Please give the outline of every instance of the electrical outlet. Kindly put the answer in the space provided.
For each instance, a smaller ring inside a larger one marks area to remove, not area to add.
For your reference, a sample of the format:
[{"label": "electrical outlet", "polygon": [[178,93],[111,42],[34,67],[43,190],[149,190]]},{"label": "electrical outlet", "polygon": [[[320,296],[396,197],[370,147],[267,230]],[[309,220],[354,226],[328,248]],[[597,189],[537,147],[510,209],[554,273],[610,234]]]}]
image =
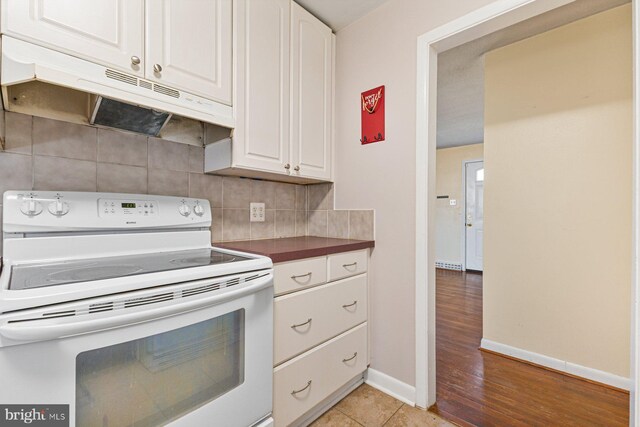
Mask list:
[{"label": "electrical outlet", "polygon": [[250,203],[250,222],[264,222],[265,220],[265,203]]},{"label": "electrical outlet", "polygon": [[455,206],[457,205],[457,201],[454,199],[450,199],[449,202],[450,206]]}]

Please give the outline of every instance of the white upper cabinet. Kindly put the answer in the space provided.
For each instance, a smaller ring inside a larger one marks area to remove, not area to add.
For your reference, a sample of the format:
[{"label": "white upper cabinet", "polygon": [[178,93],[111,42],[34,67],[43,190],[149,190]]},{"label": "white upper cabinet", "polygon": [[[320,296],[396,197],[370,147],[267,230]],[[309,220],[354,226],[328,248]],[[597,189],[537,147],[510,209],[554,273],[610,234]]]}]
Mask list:
[{"label": "white upper cabinet", "polygon": [[2,0],[2,32],[12,36],[46,46],[59,51],[137,75],[143,75],[144,71],[139,62],[144,54],[144,37],[143,0]]},{"label": "white upper cabinet", "polygon": [[147,78],[174,88],[180,89],[231,105],[232,99],[232,0],[146,0],[146,50],[145,73]]},{"label": "white upper cabinet", "polygon": [[188,92],[228,105],[232,103],[233,42],[232,29],[232,0],[2,0],[2,29],[3,33],[93,62],[101,64],[163,84],[169,87]]},{"label": "white upper cabinet", "polygon": [[288,170],[284,167],[289,163],[290,67],[290,0],[244,0],[236,2],[239,27],[238,36],[238,48],[242,54],[238,55],[237,90],[237,126],[234,132],[233,154],[238,166],[264,171],[286,174]]},{"label": "white upper cabinet", "polygon": [[298,176],[329,180],[331,176],[331,167],[332,91],[332,33],[330,29],[307,11],[293,2],[292,11],[292,70],[291,149],[292,173]]},{"label": "white upper cabinet", "polygon": [[237,123],[232,140],[211,144],[205,150],[205,167],[207,172],[248,176],[285,181],[305,183],[331,180],[333,64],[333,37],[331,29],[291,0],[234,0],[234,22],[237,34],[237,59],[235,112]]}]

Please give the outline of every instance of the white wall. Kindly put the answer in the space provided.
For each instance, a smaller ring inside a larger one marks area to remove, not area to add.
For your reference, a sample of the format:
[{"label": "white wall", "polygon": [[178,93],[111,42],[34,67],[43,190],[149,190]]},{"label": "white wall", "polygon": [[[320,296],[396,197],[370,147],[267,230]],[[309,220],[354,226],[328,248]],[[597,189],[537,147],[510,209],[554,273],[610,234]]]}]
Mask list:
[{"label": "white wall", "polygon": [[624,5],[488,53],[485,59],[485,187],[484,304],[483,335],[489,340],[619,376],[629,377],[632,233],[632,52],[631,5]]},{"label": "white wall", "polygon": [[[336,209],[371,208],[376,209],[376,247],[372,254],[370,303],[371,307],[371,362],[373,368],[410,385],[415,385],[415,154],[416,44],[418,36],[491,2],[490,0],[443,1],[439,0],[390,0],[374,11],[337,33],[335,118],[336,176]],[[386,85],[386,142],[360,146],[360,93],[380,85]]]},{"label": "white wall", "polygon": [[[483,143],[450,148],[438,149],[436,153],[436,192],[437,196],[448,195],[449,199],[436,199],[436,240],[435,244],[436,252],[436,261],[451,263],[463,263],[463,217],[465,213],[465,196],[463,177],[463,162],[469,160],[476,160],[483,159]],[[453,198],[457,202],[454,207],[449,204]]]}]

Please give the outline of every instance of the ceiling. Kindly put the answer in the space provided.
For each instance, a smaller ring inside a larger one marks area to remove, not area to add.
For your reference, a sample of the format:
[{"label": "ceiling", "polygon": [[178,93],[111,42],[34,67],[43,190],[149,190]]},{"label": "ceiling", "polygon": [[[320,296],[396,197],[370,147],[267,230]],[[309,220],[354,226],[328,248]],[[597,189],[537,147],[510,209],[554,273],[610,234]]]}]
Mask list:
[{"label": "ceiling", "polygon": [[483,142],[484,136],[483,120],[484,112],[484,54],[489,51],[541,33],[602,11],[627,3],[629,0],[577,0],[572,3],[447,51],[440,54],[438,60],[437,148],[441,148],[473,144]]},{"label": "ceiling", "polygon": [[309,11],[315,16],[330,27],[336,32],[354,22],[379,6],[387,0],[294,0],[299,4]]}]

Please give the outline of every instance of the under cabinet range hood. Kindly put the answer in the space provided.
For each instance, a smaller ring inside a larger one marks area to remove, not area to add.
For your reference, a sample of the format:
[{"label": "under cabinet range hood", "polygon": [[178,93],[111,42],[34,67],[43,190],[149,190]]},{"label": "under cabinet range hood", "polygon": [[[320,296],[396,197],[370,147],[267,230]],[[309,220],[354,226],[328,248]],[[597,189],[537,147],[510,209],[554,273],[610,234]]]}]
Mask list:
[{"label": "under cabinet range hood", "polygon": [[3,35],[2,40],[2,58],[0,80],[5,110],[57,119],[113,127],[155,136],[173,115],[189,118],[230,128],[235,126],[232,107],[186,92],[62,53]]}]

